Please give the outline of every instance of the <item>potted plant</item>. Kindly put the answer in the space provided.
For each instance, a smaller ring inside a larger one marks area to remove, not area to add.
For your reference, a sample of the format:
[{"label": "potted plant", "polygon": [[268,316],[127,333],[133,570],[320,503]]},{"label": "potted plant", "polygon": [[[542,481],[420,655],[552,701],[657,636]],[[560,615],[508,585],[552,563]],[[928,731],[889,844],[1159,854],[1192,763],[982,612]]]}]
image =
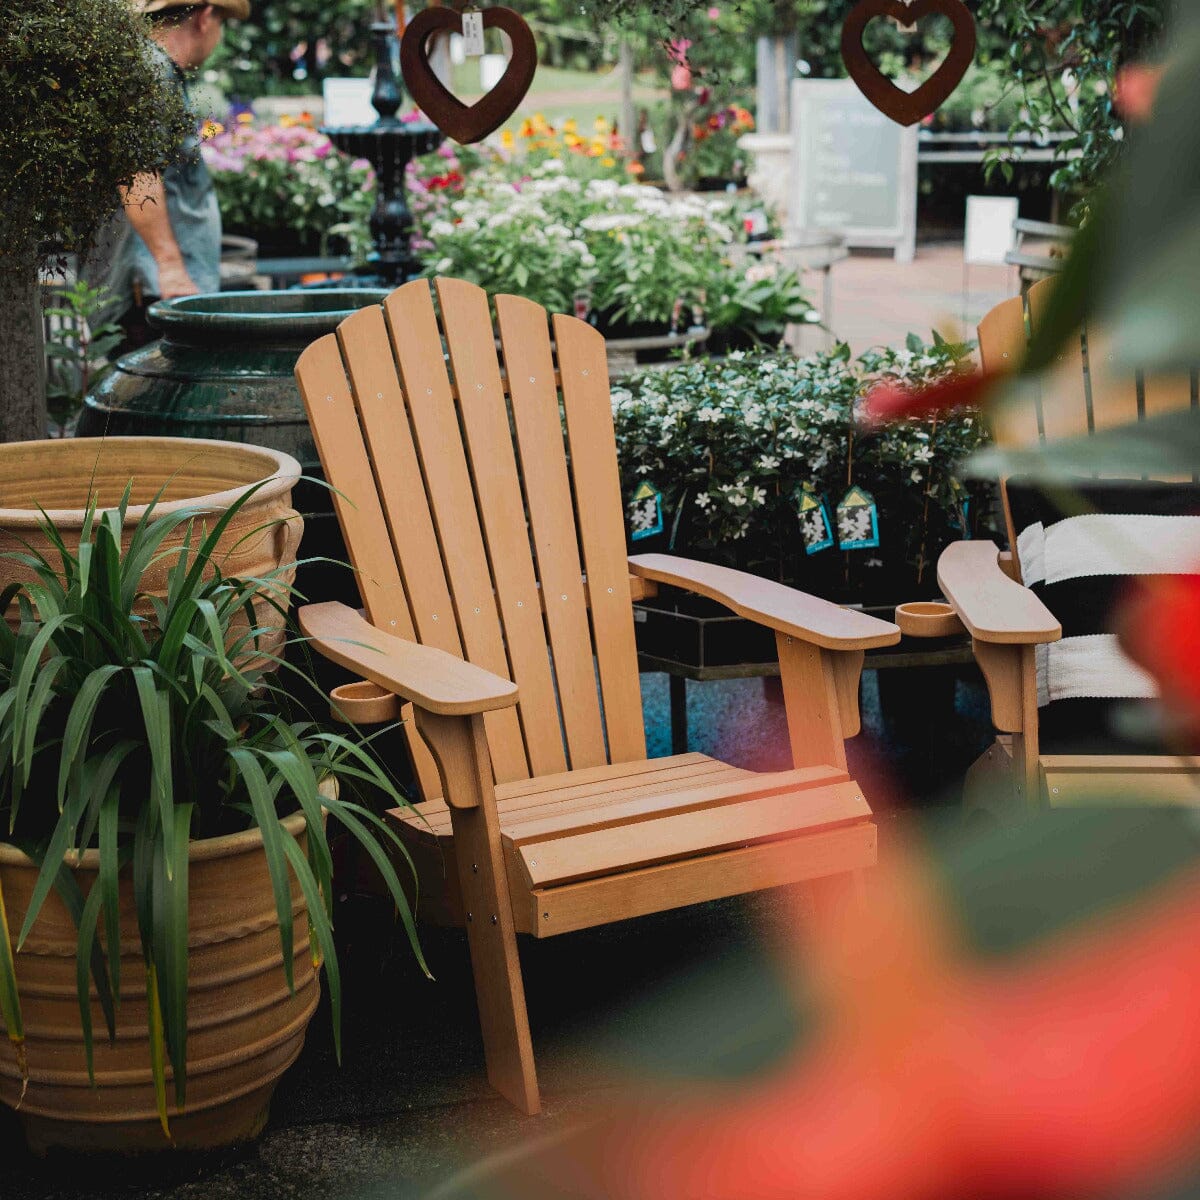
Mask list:
[{"label": "potted plant", "polygon": [[[265,646],[269,630],[254,618],[254,602],[265,594],[284,610],[291,590],[281,571],[247,580],[225,577],[214,554],[251,490],[202,533],[195,508],[159,515],[151,504],[129,534],[128,493],[113,509],[89,511],[75,548],[45,522],[52,553],[23,555],[33,578],[0,592],[0,603],[20,614],[16,630],[0,621],[0,1011],[8,1038],[0,1044],[0,1099],[19,1111],[32,1147],[119,1150],[223,1145],[250,1138],[262,1129],[274,1085],[299,1052],[319,995],[318,972],[323,963],[339,1051],[341,994],[332,930],[332,861],[326,819],[355,839],[377,865],[420,957],[408,905],[387,850],[399,845],[375,813],[337,792],[338,783],[367,782],[394,802],[403,800],[362,743],[286,715],[284,694],[268,669],[286,665]],[[137,606],[147,576],[167,555],[168,586],[145,618]],[[181,546],[167,540],[186,530]]]},{"label": "potted plant", "polygon": [[707,318],[711,333],[706,346],[708,353],[716,355],[762,347],[778,348],[789,324],[807,323],[815,318],[815,311],[805,293],[799,273],[777,261],[757,261],[732,264],[725,270],[708,310]]},{"label": "potted plant", "polygon": [[[956,466],[985,438],[982,424],[973,412],[873,429],[858,426],[858,402],[877,382],[887,379],[918,387],[960,369],[967,349],[936,337],[929,345],[914,335],[904,347],[872,351],[853,359],[847,346],[801,359],[768,353],[735,351],[722,360],[702,359],[635,377],[612,393],[623,493],[632,501],[644,481],[660,496],[664,532],[636,543],[638,550],[671,549],[780,580],[837,602],[879,605],[936,595],[935,563],[938,551],[984,515],[956,474]],[[841,549],[838,508],[855,486],[869,494],[876,508],[878,538],[844,538],[852,549]],[[825,506],[826,535],[805,543],[810,495]],[[654,625],[637,626],[647,654]]]},{"label": "potted plant", "polygon": [[146,27],[131,5],[104,0],[33,0],[7,7],[0,25],[0,348],[0,441],[27,440],[46,436],[45,365],[37,267],[67,254],[85,252],[99,226],[118,203],[118,185],[130,185],[138,174],[159,172],[172,162],[187,131],[188,116],[146,52]]}]

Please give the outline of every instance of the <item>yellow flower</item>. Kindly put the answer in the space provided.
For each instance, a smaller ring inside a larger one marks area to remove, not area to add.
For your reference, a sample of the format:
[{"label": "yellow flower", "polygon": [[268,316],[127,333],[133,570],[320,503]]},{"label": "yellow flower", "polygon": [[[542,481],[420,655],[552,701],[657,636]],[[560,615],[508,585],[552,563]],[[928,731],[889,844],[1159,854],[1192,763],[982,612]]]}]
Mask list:
[{"label": "yellow flower", "polygon": [[583,144],[583,139],[574,134],[566,134],[563,140],[565,145],[571,149],[575,149]]},{"label": "yellow flower", "polygon": [[610,129],[609,123],[603,116],[599,116],[595,119],[594,128],[598,134],[606,134]]},{"label": "yellow flower", "polygon": [[531,121],[527,118],[523,122],[520,128],[520,137],[527,139],[533,136],[534,132],[534,127]]},{"label": "yellow flower", "polygon": [[285,113],[279,117],[279,125],[283,128],[290,128],[297,124],[296,119],[289,114]]},{"label": "yellow flower", "polygon": [[224,127],[219,123],[210,119],[206,119],[201,127],[200,134],[202,140],[208,140],[224,132]]},{"label": "yellow flower", "polygon": [[243,112],[237,115],[237,122],[241,125],[251,125],[254,121],[254,117],[252,113],[248,112]]},{"label": "yellow flower", "polygon": [[613,168],[616,164],[616,160],[610,156],[605,156],[601,161],[601,165],[607,168]]},{"label": "yellow flower", "polygon": [[507,150],[512,150],[515,145],[515,140],[513,132],[509,129],[504,129],[501,134],[501,142],[503,147]]},{"label": "yellow flower", "polygon": [[565,135],[573,135],[577,134],[578,129],[576,120],[573,118],[569,118],[564,122],[562,128]]}]

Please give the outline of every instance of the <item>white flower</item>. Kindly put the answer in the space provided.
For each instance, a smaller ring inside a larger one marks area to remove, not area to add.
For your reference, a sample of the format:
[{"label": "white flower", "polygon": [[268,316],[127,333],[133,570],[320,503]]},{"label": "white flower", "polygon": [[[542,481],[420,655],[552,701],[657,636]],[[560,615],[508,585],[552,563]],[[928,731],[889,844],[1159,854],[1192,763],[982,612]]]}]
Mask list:
[{"label": "white flower", "polygon": [[781,464],[781,460],[773,455],[762,455],[758,461],[758,466],[760,470],[771,471],[778,469]]},{"label": "white flower", "polygon": [[435,269],[438,274],[444,274],[454,268],[454,260],[449,257],[443,257],[437,264]]},{"label": "white flower", "polygon": [[697,418],[701,423],[717,423],[721,421],[722,417],[721,410],[715,407],[709,406],[705,406],[698,411]]},{"label": "white flower", "polygon": [[429,237],[434,239],[451,236],[455,233],[456,228],[451,222],[440,220],[433,223],[430,227],[428,233]]},{"label": "white flower", "polygon": [[707,510],[713,503],[712,497],[706,493],[702,493],[695,498],[695,505],[703,510]]}]

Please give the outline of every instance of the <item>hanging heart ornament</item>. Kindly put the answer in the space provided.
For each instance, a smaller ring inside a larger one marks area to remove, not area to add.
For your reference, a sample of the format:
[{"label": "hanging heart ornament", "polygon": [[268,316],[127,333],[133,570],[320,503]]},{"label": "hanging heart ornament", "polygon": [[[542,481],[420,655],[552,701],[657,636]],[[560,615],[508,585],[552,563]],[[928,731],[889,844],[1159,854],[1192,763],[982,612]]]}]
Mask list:
[{"label": "hanging heart ornament", "polygon": [[[846,18],[842,38],[842,55],[847,71],[865,97],[878,109],[894,121],[905,126],[916,124],[938,109],[955,91],[974,59],[977,39],[974,17],[961,0],[861,0]],[[894,17],[903,24],[914,24],[924,16],[945,15],[953,24],[953,41],[947,58],[926,82],[912,93],[904,92],[882,73],[868,55],[863,43],[866,27],[876,17]]]},{"label": "hanging heart ornament", "polygon": [[500,127],[514,112],[526,94],[534,78],[538,58],[535,40],[526,22],[515,11],[502,7],[487,8],[481,14],[484,29],[497,28],[507,34],[512,43],[512,55],[505,73],[493,89],[472,105],[465,104],[449,91],[435,74],[429,60],[430,39],[437,33],[463,33],[462,13],[447,7],[431,7],[425,9],[409,23],[401,44],[401,68],[405,83],[413,99],[433,124],[460,144],[479,142]]}]

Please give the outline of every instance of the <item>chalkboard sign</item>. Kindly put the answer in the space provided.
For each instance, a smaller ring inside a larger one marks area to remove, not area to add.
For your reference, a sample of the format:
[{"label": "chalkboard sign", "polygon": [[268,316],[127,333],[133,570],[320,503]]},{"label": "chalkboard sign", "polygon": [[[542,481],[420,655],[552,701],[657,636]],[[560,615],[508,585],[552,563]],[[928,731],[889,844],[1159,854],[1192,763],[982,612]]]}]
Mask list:
[{"label": "chalkboard sign", "polygon": [[874,108],[851,80],[797,80],[793,82],[790,224],[796,237],[815,232],[840,233],[851,247],[892,247],[898,261],[910,262],[915,254],[918,128],[900,126]]}]

